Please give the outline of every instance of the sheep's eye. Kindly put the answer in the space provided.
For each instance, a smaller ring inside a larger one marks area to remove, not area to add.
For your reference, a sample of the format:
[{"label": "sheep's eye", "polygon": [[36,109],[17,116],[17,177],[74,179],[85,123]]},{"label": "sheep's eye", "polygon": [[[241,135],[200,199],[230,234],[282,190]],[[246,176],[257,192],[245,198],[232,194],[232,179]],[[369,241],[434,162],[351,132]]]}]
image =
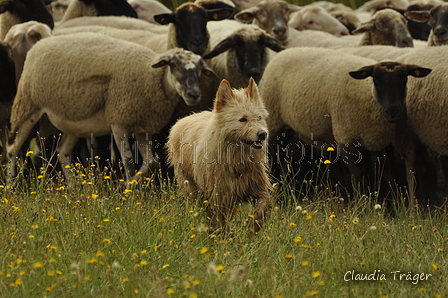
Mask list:
[{"label": "sheep's eye", "polygon": [[243,117],[244,118],[239,119],[239,122],[247,122],[247,119]]},{"label": "sheep's eye", "polygon": [[312,21],[308,21],[308,24],[311,25],[315,22],[311,20]]}]

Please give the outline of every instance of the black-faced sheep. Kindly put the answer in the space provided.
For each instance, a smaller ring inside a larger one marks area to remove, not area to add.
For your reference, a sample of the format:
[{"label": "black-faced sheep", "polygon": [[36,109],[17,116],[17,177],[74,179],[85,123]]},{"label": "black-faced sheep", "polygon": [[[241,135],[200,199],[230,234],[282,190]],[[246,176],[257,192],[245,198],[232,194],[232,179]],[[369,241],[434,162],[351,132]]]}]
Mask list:
[{"label": "black-faced sheep", "polygon": [[211,68],[214,69],[218,77],[225,78],[236,88],[242,88],[247,85],[251,77],[258,83],[262,76],[264,70],[270,59],[268,49],[277,52],[283,50],[283,46],[275,39],[268,34],[262,29],[255,25],[243,25],[243,27],[235,31],[226,38],[222,40],[215,46],[211,52],[203,57],[205,59],[211,59],[208,63]]},{"label": "black-faced sheep", "polygon": [[0,27],[0,40],[3,40],[9,30],[13,25],[33,20],[43,23],[47,25],[52,29],[54,26],[54,22],[52,16],[49,12],[42,0],[8,0],[0,2],[0,12],[1,16]]},{"label": "black-faced sheep", "polygon": [[[421,22],[412,20],[412,18],[408,18],[408,29],[412,37],[415,39],[427,41],[429,37],[431,30],[431,26],[426,22]],[[440,0],[418,0],[411,3],[406,10],[399,12],[406,16],[406,13],[410,12],[414,12],[429,11],[436,6],[443,4],[444,2]]]},{"label": "black-faced sheep", "polygon": [[137,18],[138,16],[136,12],[130,5],[126,0],[72,0],[69,5],[61,21],[61,23],[65,22],[71,19],[86,16],[104,16],[108,15],[119,16],[126,16],[130,17]]},{"label": "black-faced sheep", "polygon": [[6,161],[6,155],[4,151],[9,133],[9,122],[12,104],[16,91],[15,70],[14,63],[12,59],[12,53],[10,47],[4,43],[0,42],[0,142],[3,149],[2,162]]},{"label": "black-faced sheep", "polygon": [[305,30],[313,30],[324,31],[336,36],[349,35],[349,30],[339,21],[334,17],[326,10],[323,7],[310,5],[304,7],[299,11],[291,13],[289,23],[288,21],[288,26],[300,31]]},{"label": "black-faced sheep", "polygon": [[415,21],[423,22],[427,22],[431,26],[431,30],[428,39],[428,46],[437,46],[444,45],[448,44],[448,4],[442,4],[444,5],[439,5],[433,8],[429,11],[416,11],[406,12],[405,15],[408,18]]},{"label": "black-faced sheep", "polygon": [[263,0],[255,6],[243,10],[236,14],[234,18],[243,23],[251,23],[257,25],[285,45],[287,43],[289,30],[288,25],[290,15],[292,12],[300,10],[301,8],[297,6],[289,4],[282,0]]},{"label": "black-faced sheep", "polygon": [[[448,48],[444,46],[440,47],[430,47],[422,49],[416,49],[398,59],[404,63],[421,63],[428,67],[433,69],[433,73],[424,80],[419,80],[411,79],[408,84],[409,94],[406,101],[407,119],[408,130],[401,131],[397,134],[398,142],[397,149],[403,156],[407,164],[407,174],[413,176],[416,160],[420,158],[416,155],[416,151],[412,137],[414,133],[423,144],[443,157],[445,162],[448,155],[448,140],[446,137],[448,133],[448,124],[446,114],[448,110],[448,100],[446,94],[448,87],[448,65],[445,60],[448,55]],[[445,163],[443,168],[446,180],[448,178],[447,165]]]},{"label": "black-faced sheep", "polygon": [[[63,166],[70,164],[72,149],[78,138],[113,134],[120,152],[127,179],[133,175],[133,156],[128,137],[135,135],[144,162],[141,171],[146,171],[152,159],[151,136],[160,131],[169,120],[177,104],[181,98],[189,105],[197,104],[201,98],[199,79],[201,74],[210,76],[214,74],[200,57],[189,51],[177,48],[159,55],[142,46],[95,33],[80,33],[43,39],[29,51],[12,109],[11,122],[11,135],[7,152],[9,158],[8,173],[10,178],[16,175],[16,160],[19,150],[32,128],[45,113],[53,125],[64,134],[57,149],[66,177],[70,177],[70,171]],[[58,81],[49,88],[48,83]]]},{"label": "black-faced sheep", "polygon": [[270,114],[268,121],[268,127],[273,137],[282,127],[289,127],[298,134],[299,138],[318,149],[325,150],[329,146],[339,146],[342,161],[346,163],[357,181],[361,181],[363,172],[359,165],[362,150],[380,151],[393,142],[396,124],[405,114],[406,83],[408,76],[422,77],[428,75],[431,70],[422,67],[394,62],[380,62],[327,49],[315,48],[296,48],[285,50],[275,55],[267,67],[260,82],[260,93]]}]

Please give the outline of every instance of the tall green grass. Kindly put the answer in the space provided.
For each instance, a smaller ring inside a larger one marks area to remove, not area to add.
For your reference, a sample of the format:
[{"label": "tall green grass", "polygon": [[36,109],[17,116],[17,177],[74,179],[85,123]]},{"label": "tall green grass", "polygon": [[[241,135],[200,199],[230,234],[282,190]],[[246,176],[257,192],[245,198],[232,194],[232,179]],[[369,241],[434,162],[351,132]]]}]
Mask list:
[{"label": "tall green grass", "polygon": [[[442,208],[429,212],[416,208],[415,212],[406,209],[403,197],[398,196],[393,218],[390,211],[368,196],[360,196],[348,202],[340,197],[333,186],[325,185],[325,169],[321,178],[305,182],[284,179],[277,185],[273,200],[284,203],[274,205],[261,232],[257,234],[250,232],[249,223],[254,208],[248,205],[239,206],[230,224],[231,233],[214,235],[209,232],[205,209],[208,201],[194,194],[186,194],[171,181],[156,182],[156,177],[143,177],[138,181],[133,181],[131,189],[125,190],[124,182],[114,181],[108,172],[93,166],[85,168],[77,164],[71,167],[74,182],[66,184],[62,179],[49,179],[46,168],[37,169],[27,178],[22,178],[12,187],[2,184],[0,190],[0,297],[267,297],[448,297],[447,257],[448,241],[446,209]],[[387,280],[356,281],[351,279],[352,270],[356,274],[384,273]],[[427,280],[405,280],[409,271],[411,279],[422,273],[430,275]],[[299,198],[295,195],[298,187],[307,196]]]}]

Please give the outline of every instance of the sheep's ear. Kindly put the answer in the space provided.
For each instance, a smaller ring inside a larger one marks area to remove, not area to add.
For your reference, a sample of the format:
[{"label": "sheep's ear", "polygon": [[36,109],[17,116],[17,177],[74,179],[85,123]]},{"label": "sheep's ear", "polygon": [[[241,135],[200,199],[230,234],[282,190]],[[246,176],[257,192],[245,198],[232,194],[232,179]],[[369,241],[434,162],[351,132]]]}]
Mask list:
[{"label": "sheep's ear", "polygon": [[294,12],[299,11],[303,8],[302,7],[297,5],[292,4],[288,4],[288,12],[290,13]]},{"label": "sheep's ear", "polygon": [[155,15],[154,17],[154,20],[158,23],[162,25],[167,25],[167,24],[175,22],[176,17],[175,13],[166,13],[164,14]]},{"label": "sheep's ear", "polygon": [[251,23],[254,18],[259,10],[260,9],[256,6],[254,6],[243,10],[236,14],[235,14],[234,18],[238,21],[244,23]]},{"label": "sheep's ear", "polygon": [[167,57],[162,57],[158,62],[152,65],[153,68],[158,68],[163,67],[169,64],[168,59],[165,58]]},{"label": "sheep's ear", "polygon": [[208,20],[209,21],[217,21],[229,18],[234,14],[235,10],[235,9],[231,7],[227,7],[225,8],[211,9],[207,10]]},{"label": "sheep's ear", "polygon": [[416,77],[424,77],[430,74],[432,70],[433,69],[425,68],[415,65],[406,65],[409,75]]},{"label": "sheep's ear", "polygon": [[423,23],[428,22],[430,19],[430,12],[428,11],[412,11],[404,13],[404,16],[410,20]]},{"label": "sheep's ear", "polygon": [[356,71],[349,72],[349,74],[352,78],[359,79],[365,79],[373,74],[373,65],[371,66],[366,66]]},{"label": "sheep's ear", "polygon": [[40,32],[33,29],[28,32],[27,31],[27,36],[33,43],[34,44],[40,40],[41,38],[42,40],[42,36]]},{"label": "sheep's ear", "polygon": [[246,91],[247,94],[249,94],[249,97],[254,100],[259,100],[259,96],[258,87],[254,79],[251,77],[249,80],[249,84],[245,91]]},{"label": "sheep's ear", "polygon": [[285,49],[279,41],[275,39],[268,35],[265,35],[265,43],[266,47],[267,47],[276,52],[277,52],[281,51]]},{"label": "sheep's ear", "polygon": [[232,101],[234,95],[230,84],[227,80],[223,79],[220,84],[217,91],[214,106],[214,111],[219,112],[231,101]]},{"label": "sheep's ear", "polygon": [[203,59],[210,59],[217,56],[222,53],[235,46],[235,44],[233,36],[230,36],[222,41],[217,45],[216,45],[214,49],[211,50],[211,52],[204,56],[203,55]]},{"label": "sheep's ear", "polygon": [[219,80],[219,78],[214,71],[210,68],[209,68],[207,64],[203,61],[202,70],[202,74],[206,76],[211,78],[215,78]]},{"label": "sheep's ear", "polygon": [[351,33],[356,34],[367,32],[373,30],[375,25],[374,22],[375,21],[370,21],[363,23]]},{"label": "sheep's ear", "polygon": [[13,12],[13,3],[10,1],[5,1],[0,4],[0,14],[5,13],[7,11]]}]

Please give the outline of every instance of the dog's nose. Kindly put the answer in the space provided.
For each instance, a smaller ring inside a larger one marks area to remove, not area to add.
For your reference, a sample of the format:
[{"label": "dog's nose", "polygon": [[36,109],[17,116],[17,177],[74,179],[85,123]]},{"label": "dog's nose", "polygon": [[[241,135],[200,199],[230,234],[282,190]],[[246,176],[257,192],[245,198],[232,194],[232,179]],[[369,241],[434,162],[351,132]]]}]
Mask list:
[{"label": "dog's nose", "polygon": [[267,136],[267,132],[263,131],[259,131],[261,132],[258,132],[257,136],[259,139],[260,140],[266,140]]}]

